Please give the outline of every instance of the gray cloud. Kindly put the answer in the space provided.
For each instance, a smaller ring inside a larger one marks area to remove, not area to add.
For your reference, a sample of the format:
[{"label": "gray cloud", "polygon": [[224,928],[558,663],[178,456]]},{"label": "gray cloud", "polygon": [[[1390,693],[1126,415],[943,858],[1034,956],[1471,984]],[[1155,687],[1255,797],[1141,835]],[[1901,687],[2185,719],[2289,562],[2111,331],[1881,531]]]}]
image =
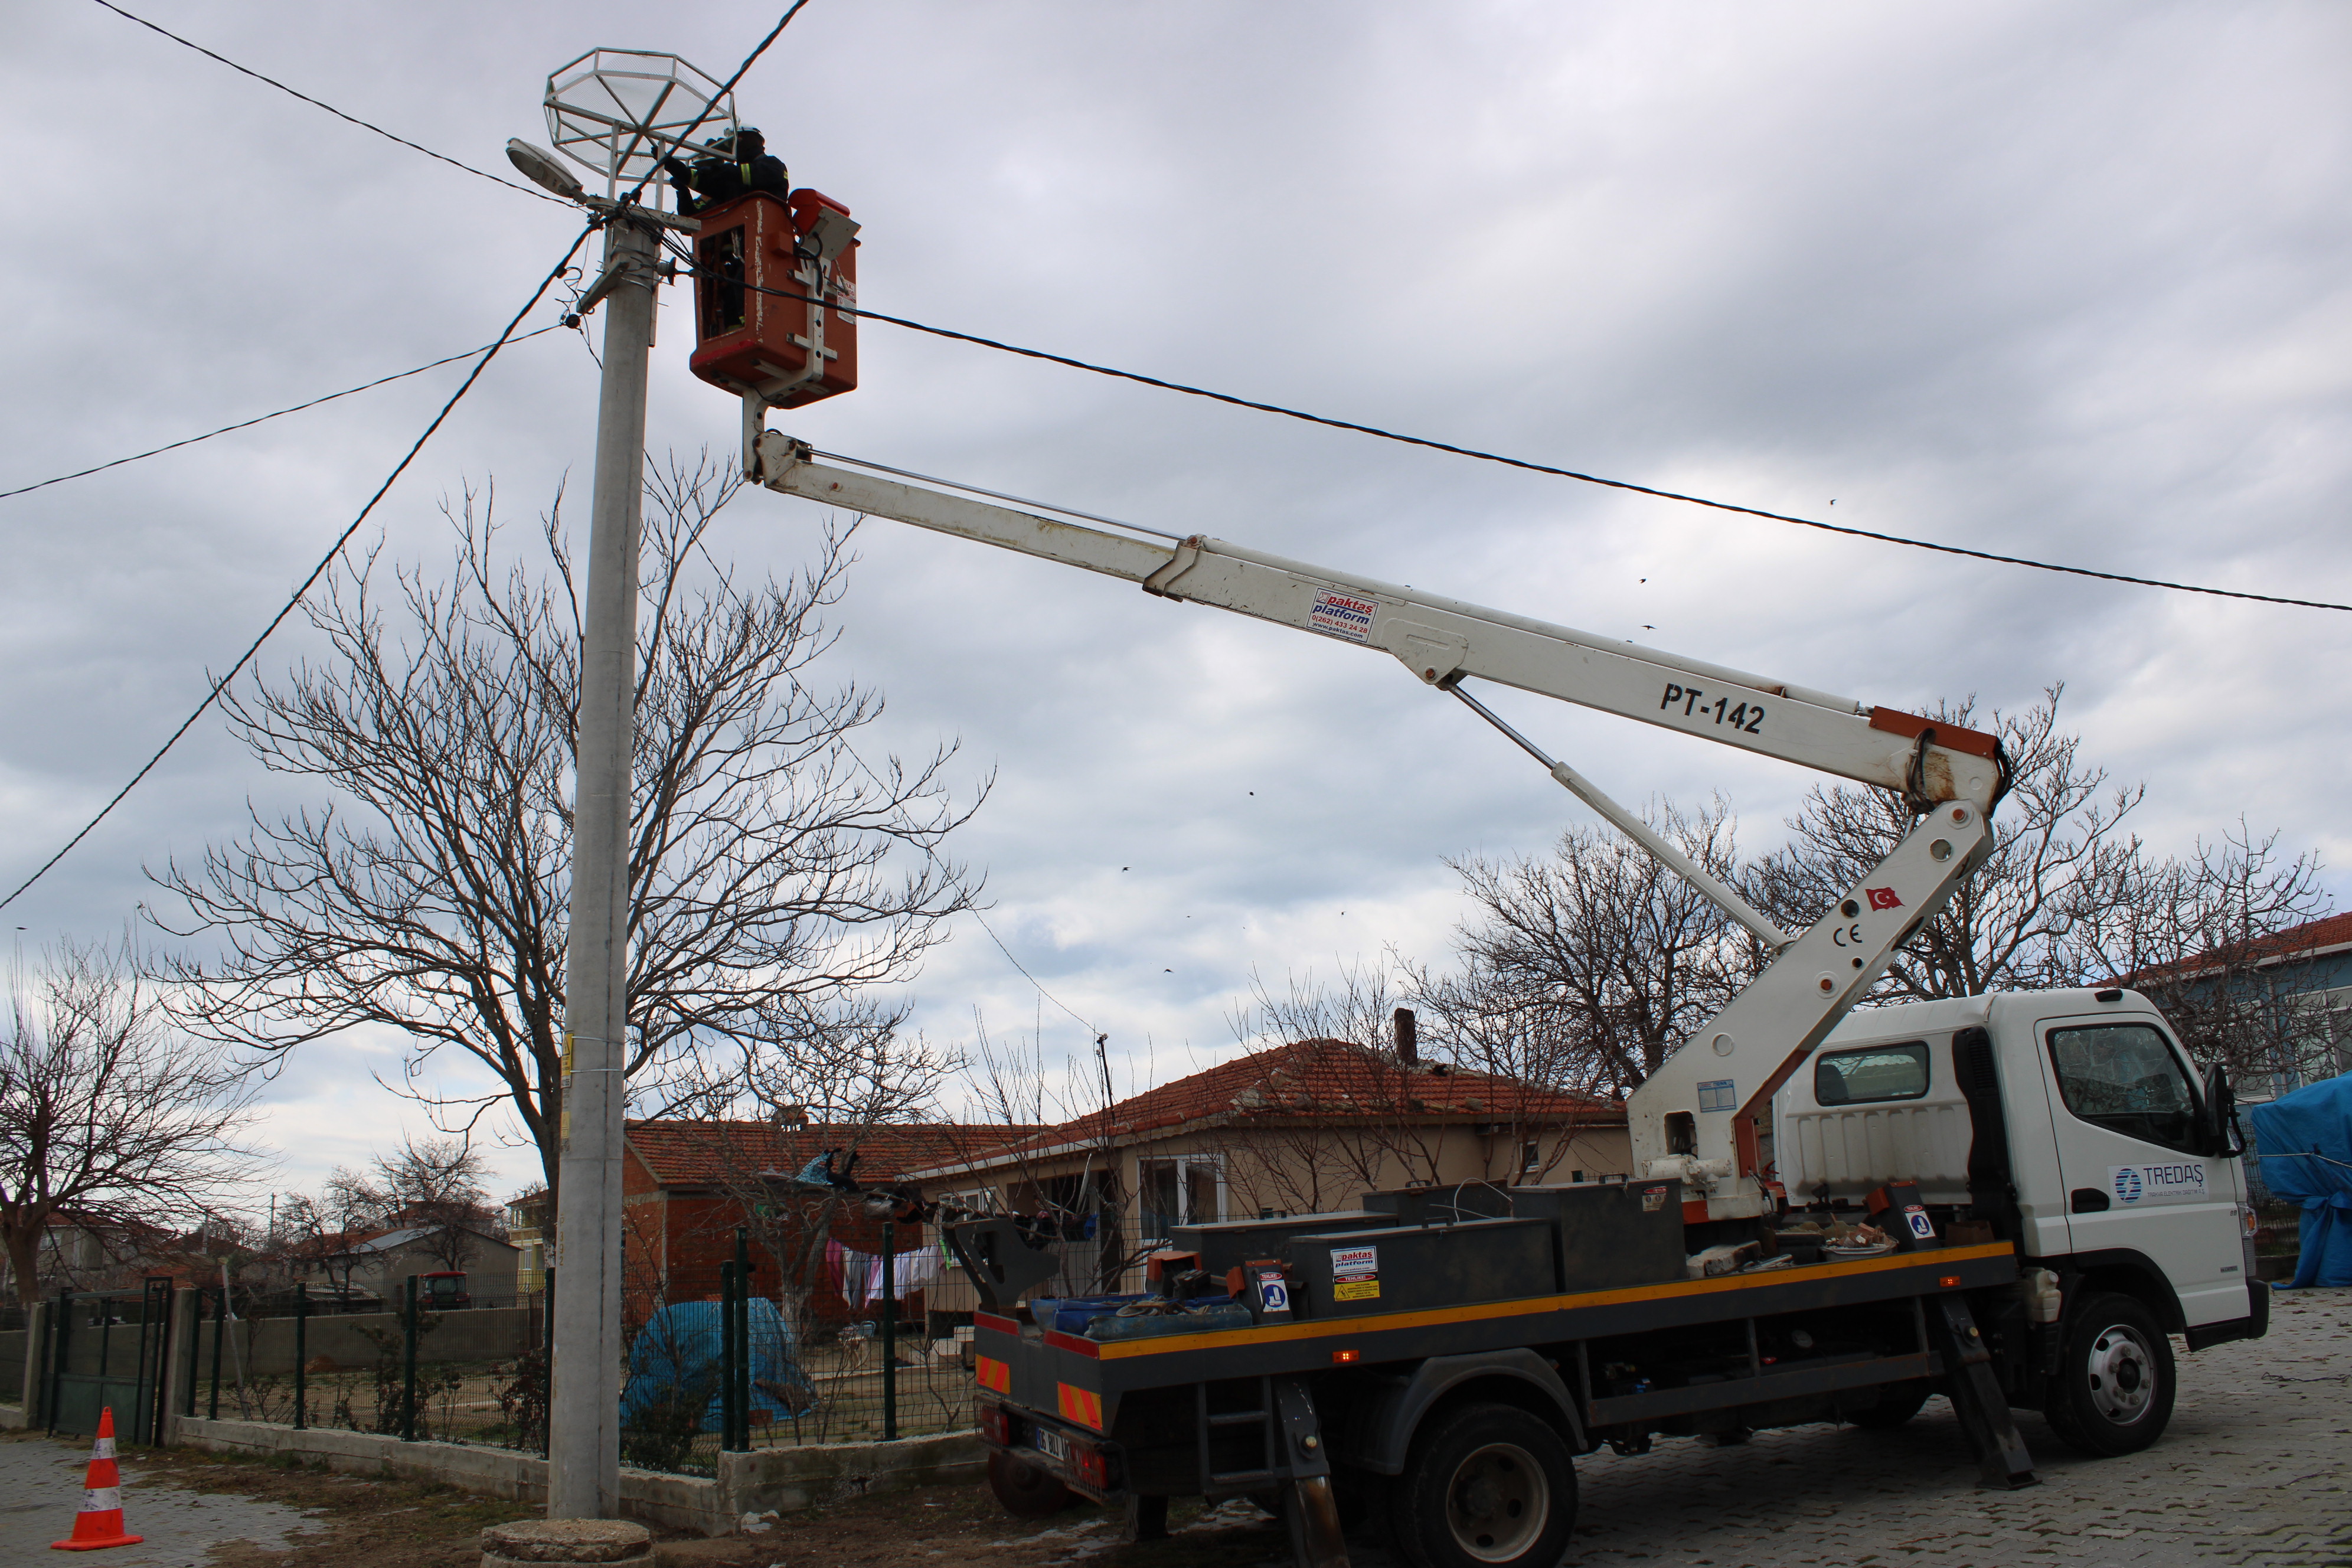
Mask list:
[{"label": "gray cloud", "polygon": [[[1161,8],[816,1],[749,81],[742,101],[793,166],[865,222],[864,298],[876,308],[1218,387],[1647,482],[2000,552],[2274,593],[2352,597],[2347,500],[2347,20],[2330,7],[1244,5]],[[2170,848],[2245,815],[2343,865],[2352,855],[2332,773],[2352,705],[2337,681],[2352,617],[2191,599],[1904,552],[1396,448],[872,325],[859,394],[777,422],[827,446],[1184,531],[1197,530],[1900,705],[1968,692],[2017,706],[2058,679],[2097,759],[2153,786],[2147,831]],[[1537,848],[1579,809],[1517,755],[1380,659],[877,522],[865,532],[837,668],[890,694],[873,750],[957,738],[999,791],[961,849],[990,871],[996,928],[1032,970],[1149,1074],[1229,1047],[1222,1015],[1248,975],[1444,945],[1455,911],[1443,855]],[[16,15],[0,110],[20,160],[5,411],[5,489],[487,341],[574,231],[565,213],[403,152],[88,5]],[[281,600],[457,379],[456,367],[256,431],[5,503],[0,874],[28,871],[133,768]],[[195,3],[157,18],[226,54],[448,153],[497,169],[507,135],[537,136],[544,72],[597,42],[666,46],[722,75],[772,19],[740,5],[646,14],[597,3],[338,13]],[[491,477],[520,516],[571,476],[583,524],[595,369],[577,340],[555,333],[503,357],[381,514],[394,556],[440,558],[436,498]],[[233,832],[246,800],[299,800],[203,727],[110,824],[8,914],[31,941],[116,929],[147,892],[139,869]],[[1795,771],[1525,700],[1508,710],[1622,796],[1726,791],[1760,847],[1809,782]],[[383,1042],[313,1051],[275,1090],[293,1177],[392,1139],[399,1110],[361,1085]],[[964,930],[917,987],[929,1027],[1026,1026],[1042,1005],[976,928]],[[687,314],[672,300],[656,362],[652,445],[727,447],[735,409],[685,374]],[[806,550],[812,510],[768,494],[743,498],[720,531],[735,560],[783,572]],[[1078,1026],[1043,1007],[1050,1047],[1076,1048]],[[289,634],[262,660],[280,669],[307,646]]]}]

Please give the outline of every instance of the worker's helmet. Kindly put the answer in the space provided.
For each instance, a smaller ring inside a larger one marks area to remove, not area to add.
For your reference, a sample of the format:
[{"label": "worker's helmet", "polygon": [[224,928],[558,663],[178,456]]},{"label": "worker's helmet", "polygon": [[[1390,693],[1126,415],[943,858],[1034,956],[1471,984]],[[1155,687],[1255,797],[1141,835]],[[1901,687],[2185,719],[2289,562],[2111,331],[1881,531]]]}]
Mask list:
[{"label": "worker's helmet", "polygon": [[736,133],[735,145],[739,152],[750,145],[764,146],[764,135],[757,127],[742,127]]}]

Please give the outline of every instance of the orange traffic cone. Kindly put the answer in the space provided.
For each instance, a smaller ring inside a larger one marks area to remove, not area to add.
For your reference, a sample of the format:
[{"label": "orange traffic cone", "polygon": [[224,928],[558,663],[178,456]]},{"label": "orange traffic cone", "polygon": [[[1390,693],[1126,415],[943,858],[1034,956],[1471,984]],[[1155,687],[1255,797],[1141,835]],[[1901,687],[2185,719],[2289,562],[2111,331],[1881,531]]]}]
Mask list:
[{"label": "orange traffic cone", "polygon": [[70,1539],[51,1543],[54,1550],[84,1551],[139,1543],[144,1537],[124,1533],[113,1426],[110,1406],[103,1410],[87,1475],[85,1495]]}]

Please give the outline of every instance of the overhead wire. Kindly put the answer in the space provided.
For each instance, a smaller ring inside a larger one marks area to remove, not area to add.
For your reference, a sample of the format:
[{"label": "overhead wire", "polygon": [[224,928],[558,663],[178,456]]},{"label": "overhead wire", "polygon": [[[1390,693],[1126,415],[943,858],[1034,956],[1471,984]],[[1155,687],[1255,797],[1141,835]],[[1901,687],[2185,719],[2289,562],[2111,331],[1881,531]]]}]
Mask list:
[{"label": "overhead wire", "polygon": [[[478,363],[291,595],[223,676],[212,683],[204,698],[131,778],[67,843],[0,900],[0,910],[8,907],[101,824],[215,703],[276,630],[293,612],[504,346],[513,340],[522,320],[565,272],[590,236],[610,220],[600,215],[584,226],[493,342],[478,352]],[[233,68],[415,151],[511,188],[524,188],[389,132],[220,56],[104,0],[95,0],[102,6]],[[684,135],[689,138],[809,1],[795,0],[714,95]],[[625,211],[652,179],[651,171],[614,205]]]},{"label": "overhead wire", "polygon": [[2229,589],[2059,563],[1857,528],[1601,476],[1241,396],[927,323],[890,314],[730,278],[723,282],[772,296],[823,305],[857,318],[1239,407],[1397,443],[1609,489],[1880,542],[2062,574],[2257,603],[2352,613],[2352,605]]},{"label": "overhead wire", "polygon": [[345,111],[263,73],[244,66],[107,0],[94,0],[100,6],[211,59],[362,129],[467,173],[532,196],[569,205],[562,198],[452,158]]},{"label": "overhead wire", "polygon": [[601,222],[590,222],[574,239],[495,341],[480,353],[478,361],[283,605],[246,648],[226,673],[212,683],[205,697],[132,776],[70,839],[0,901],[0,910],[7,908],[102,823],[122,801],[163,760],[251,661],[266,641],[294,611],[461,400],[469,392],[501,349],[513,340],[516,329],[565,270]]},{"label": "overhead wire", "polygon": [[[2061,563],[1885,532],[1615,479],[1249,398],[856,307],[826,302],[854,316],[1118,379],[1402,444],[1601,487],[1832,533],[1994,563],[2127,584],[2257,603],[2352,613],[2352,605],[2223,588]],[[106,9],[240,72],[376,134],[479,177],[545,200],[562,199],[465,163],[358,118],[182,37],[106,0],[93,0]],[[679,141],[690,139],[718,104],[808,2],[796,0],[719,90]],[[773,296],[811,302],[805,295],[745,282],[742,286]],[[651,169],[621,201],[633,203],[655,176]]]},{"label": "overhead wire", "polygon": [[[188,447],[395,382],[489,352],[498,345],[486,345],[448,355],[415,367],[198,435],[70,473],[0,492],[1,500]],[[560,321],[517,336],[510,342],[520,342],[548,332],[567,330]]]}]

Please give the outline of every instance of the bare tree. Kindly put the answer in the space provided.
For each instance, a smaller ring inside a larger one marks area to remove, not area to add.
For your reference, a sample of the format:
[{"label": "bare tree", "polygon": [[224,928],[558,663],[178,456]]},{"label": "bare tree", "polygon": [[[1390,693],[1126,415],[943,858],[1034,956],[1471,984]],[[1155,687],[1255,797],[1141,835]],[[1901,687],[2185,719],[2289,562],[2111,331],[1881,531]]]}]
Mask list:
[{"label": "bare tree", "polygon": [[[332,657],[224,699],[231,731],[270,769],[318,779],[332,795],[319,809],[254,820],[245,837],[158,876],[222,952],[169,964],[191,1029],[269,1056],[362,1024],[391,1026],[410,1042],[398,1088],[465,1126],[499,1102],[510,1107],[556,1184],[581,595],[558,504],[542,518],[543,557],[535,564],[506,557],[489,496],[468,493],[448,512],[457,538],[451,578],[357,562],[309,610]],[[704,537],[740,482],[705,459],[659,474],[648,486],[629,877],[628,1070],[639,1110],[661,1103],[664,1075],[714,1045],[793,1047],[795,1021],[909,976],[974,888],[938,850],[977,805],[952,802],[944,777],[954,749],[869,770],[850,740],[881,712],[879,697],[853,684],[819,693],[807,679],[835,637],[823,618],[843,592],[847,534],[828,529],[798,577],[746,585],[710,558]],[[471,1099],[437,1087],[436,1058],[453,1048],[488,1070],[499,1088]]]},{"label": "bare tree", "polygon": [[174,1030],[159,995],[141,978],[129,950],[66,944],[51,954],[39,975],[13,975],[5,1035],[0,1037],[0,1231],[17,1298],[28,1300],[37,1289],[41,1245],[54,1217],[100,1230],[152,1234],[159,1227],[198,1224],[266,1173],[266,1158],[242,1138],[255,1113],[251,1068]]},{"label": "bare tree", "polygon": [[480,1153],[461,1138],[408,1138],[392,1154],[376,1156],[373,1164],[387,1223],[427,1231],[422,1247],[448,1270],[464,1270],[480,1236],[496,1237],[502,1228],[483,1181],[489,1172]]},{"label": "bare tree", "polygon": [[2280,963],[2294,956],[2284,934],[2329,912],[2315,857],[2282,855],[2275,833],[2258,837],[2242,821],[2217,842],[2200,841],[2189,856],[2137,865],[2109,919],[2079,926],[2071,935],[2084,984],[2116,979],[2135,986],[2161,1007],[2189,1050],[2201,1060],[2225,1063],[2235,1077],[2267,1079],[2282,1090],[2342,1070],[2352,1037],[2352,1015],[2329,1009],[2326,995],[2278,985]]},{"label": "bare tree", "polygon": [[1611,1057],[1590,1048],[1590,1037],[1574,1012],[1540,994],[1529,995],[1486,967],[1473,964],[1454,974],[1412,969],[1411,988],[1425,1052],[1485,1079],[1483,1110],[1512,1159],[1503,1179],[1520,1184],[1542,1184],[1566,1166],[1599,1164],[1604,1151],[1586,1142],[1579,1128],[1622,1122],[1617,1113],[1570,1108],[1577,1102],[1609,1100],[1619,1091]]},{"label": "bare tree", "polygon": [[[1465,972],[1452,982],[1420,981],[1419,994],[1455,1048],[1551,1089],[1598,1096],[1626,1092],[1646,1079],[1670,1051],[1715,1014],[1762,967],[1758,944],[1702,895],[1630,841],[1602,827],[1579,826],[1565,831],[1549,857],[1494,860],[1475,857],[1451,862],[1474,904],[1474,917],[1458,929]],[[1728,882],[1738,875],[1736,820],[1719,798],[1696,812],[1660,803],[1644,815],[1653,826],[1703,868]]]},{"label": "bare tree", "polygon": [[[2145,849],[2126,824],[2145,795],[2145,785],[2110,785],[2107,773],[2082,760],[2079,738],[2056,728],[2063,685],[2052,685],[2042,700],[2019,715],[1992,711],[1990,724],[2008,757],[2011,784],[1993,817],[1993,851],[1941,910],[1897,950],[1874,995],[1879,1000],[1930,999],[2080,984],[2079,933],[2130,921]],[[1792,840],[1753,869],[1749,881],[1757,902],[1790,930],[1809,926],[1890,853],[1918,820],[1898,794],[1860,785],[1816,786],[1790,826]],[[1983,729],[1973,699],[1937,704],[1934,721]]]},{"label": "bare tree", "polygon": [[929,1138],[947,1131],[933,1120],[940,1086],[965,1064],[960,1053],[903,1030],[903,1011],[864,1001],[822,1013],[805,1009],[774,1021],[781,1046],[747,1047],[730,1061],[706,1057],[673,1079],[671,1098],[677,1112],[699,1123],[699,1163],[712,1186],[732,1200],[719,1211],[774,1260],[781,1281],[777,1294],[785,1315],[804,1333],[814,1320],[809,1300],[835,1227],[845,1217],[865,1211],[862,1197],[798,1183],[799,1154],[812,1129],[843,1175],[874,1176],[852,1168],[877,1134],[918,1125]]},{"label": "bare tree", "polygon": [[1408,999],[1412,975],[1391,955],[1375,963],[1342,963],[1333,982],[1293,974],[1279,994],[1253,972],[1250,1001],[1227,1018],[1235,1038],[1254,1052],[1316,1041],[1338,1041],[1359,1054],[1364,1093],[1339,1106],[1317,1102],[1311,1087],[1280,1066],[1245,1093],[1260,1099],[1247,1109],[1260,1114],[1225,1146],[1229,1184],[1248,1207],[1269,1206],[1309,1213],[1350,1205],[1366,1190],[1437,1181],[1447,1129],[1423,1113],[1418,1100],[1415,1065],[1400,1058],[1393,1037],[1395,1010]]}]

